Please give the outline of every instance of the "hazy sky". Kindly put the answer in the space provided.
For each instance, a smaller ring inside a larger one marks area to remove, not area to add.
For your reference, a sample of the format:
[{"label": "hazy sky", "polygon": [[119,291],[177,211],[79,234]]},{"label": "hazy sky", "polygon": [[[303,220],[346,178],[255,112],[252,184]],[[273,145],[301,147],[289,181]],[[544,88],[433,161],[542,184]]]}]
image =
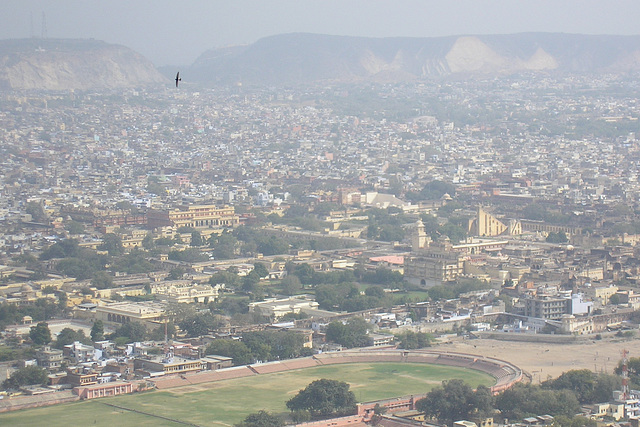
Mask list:
[{"label": "hazy sky", "polygon": [[189,65],[204,51],[211,48],[250,43],[268,35],[295,32],[381,37],[401,36],[422,37],[468,34],[497,34],[535,31],[592,34],[640,34],[640,1],[634,0],[304,0],[0,0],[0,39],[40,36],[42,31],[42,13],[46,16],[47,37],[52,38],[93,38],[127,46],[141,53],[157,65]]}]

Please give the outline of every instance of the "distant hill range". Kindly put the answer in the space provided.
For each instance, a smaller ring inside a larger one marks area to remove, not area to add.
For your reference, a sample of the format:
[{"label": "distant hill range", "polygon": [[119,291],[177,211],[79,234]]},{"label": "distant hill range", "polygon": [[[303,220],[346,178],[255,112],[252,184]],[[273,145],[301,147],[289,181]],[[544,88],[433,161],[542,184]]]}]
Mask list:
[{"label": "distant hill range", "polygon": [[154,67],[152,63],[141,55],[126,47],[93,40],[57,39],[17,39],[15,40],[0,40],[0,89],[10,89],[25,90],[38,89],[51,90],[124,88],[142,86],[155,83],[168,82]]},{"label": "distant hill range", "polygon": [[433,38],[370,38],[294,33],[264,38],[250,45],[210,50],[201,55],[188,71],[190,79],[204,82],[226,84],[238,83],[275,85],[308,83],[322,81],[346,82],[367,81],[393,82],[452,75],[502,75],[528,71],[543,72],[595,73],[640,71],[640,36],[598,36],[554,33],[526,33],[506,35],[457,36]]},{"label": "distant hill range", "polygon": [[[523,72],[590,73],[615,73],[640,71],[640,36],[598,36],[548,33],[526,33],[506,35],[459,36],[432,38],[372,38],[293,33],[264,38],[250,45],[205,51],[192,65],[181,72],[183,83],[271,85],[307,84],[318,82],[398,82],[445,76],[471,77],[475,75],[497,76]],[[18,40],[0,40],[0,90],[44,89],[50,90],[126,88],[158,84],[171,85],[170,79],[164,76],[144,57],[128,48],[95,40],[53,39],[22,39]],[[173,68],[166,73],[173,76]]]}]

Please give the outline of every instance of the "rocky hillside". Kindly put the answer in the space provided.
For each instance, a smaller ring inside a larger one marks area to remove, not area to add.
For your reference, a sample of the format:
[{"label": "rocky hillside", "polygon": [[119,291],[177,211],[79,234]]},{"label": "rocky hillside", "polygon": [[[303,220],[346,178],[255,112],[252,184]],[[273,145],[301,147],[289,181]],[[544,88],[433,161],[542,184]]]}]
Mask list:
[{"label": "rocky hillside", "polygon": [[527,33],[507,35],[468,36],[433,38],[364,38],[297,33],[274,36],[262,39],[252,45],[207,51],[190,68],[192,78],[211,83],[294,84],[318,81],[396,81],[420,79],[434,76],[483,74],[497,75],[532,71],[586,73],[640,71],[640,36],[595,36],[541,33]]},{"label": "rocky hillside", "polygon": [[92,40],[44,39],[24,39],[20,40],[0,40],[0,89],[36,90],[103,89],[141,86],[168,82],[154,67],[152,63],[139,54],[125,47]]}]

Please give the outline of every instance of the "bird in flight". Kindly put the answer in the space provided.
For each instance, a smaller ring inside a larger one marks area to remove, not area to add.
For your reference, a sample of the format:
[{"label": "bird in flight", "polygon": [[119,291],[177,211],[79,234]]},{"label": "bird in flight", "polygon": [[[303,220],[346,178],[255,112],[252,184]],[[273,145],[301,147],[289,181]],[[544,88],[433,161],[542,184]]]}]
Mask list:
[{"label": "bird in flight", "polygon": [[181,78],[179,76],[179,72],[178,72],[175,79],[176,86],[177,88],[180,80],[181,82]]}]

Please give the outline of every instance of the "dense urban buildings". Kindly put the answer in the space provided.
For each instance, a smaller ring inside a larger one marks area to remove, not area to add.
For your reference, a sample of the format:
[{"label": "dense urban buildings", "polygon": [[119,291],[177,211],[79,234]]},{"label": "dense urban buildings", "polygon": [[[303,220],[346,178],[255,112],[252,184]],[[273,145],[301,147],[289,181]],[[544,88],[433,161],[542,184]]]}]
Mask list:
[{"label": "dense urban buildings", "polygon": [[[620,74],[591,77],[523,74],[509,77],[344,86],[336,84],[278,90],[242,87],[198,89],[182,84],[178,91],[142,89],[101,93],[81,91],[6,93],[0,99],[0,300],[3,308],[1,345],[16,352],[23,366],[7,366],[7,375],[32,365],[47,369],[47,384],[85,399],[141,391],[151,379],[223,370],[235,365],[269,362],[362,346],[403,346],[405,334],[547,334],[571,336],[619,333],[636,328],[640,294],[636,289],[640,271],[638,108],[636,81]],[[23,386],[21,393],[45,393]]]}]

